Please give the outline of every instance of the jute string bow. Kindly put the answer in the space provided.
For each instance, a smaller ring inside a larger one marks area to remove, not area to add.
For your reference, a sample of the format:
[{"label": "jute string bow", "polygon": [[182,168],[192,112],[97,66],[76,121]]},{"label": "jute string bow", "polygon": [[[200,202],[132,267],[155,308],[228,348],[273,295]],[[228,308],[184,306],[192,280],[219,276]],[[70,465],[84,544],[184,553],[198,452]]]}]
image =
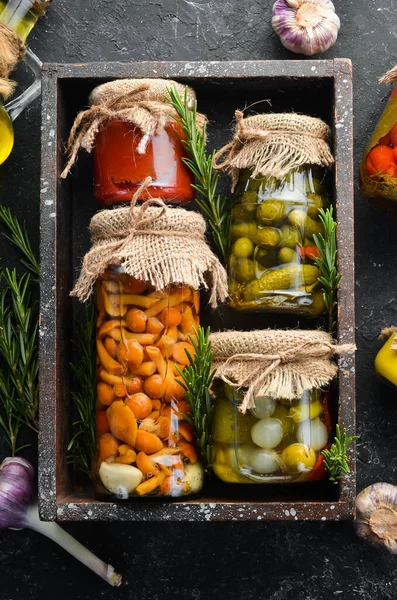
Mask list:
[{"label": "jute string bow", "polygon": [[14,68],[17,62],[22,59],[25,53],[25,45],[17,34],[9,27],[3,23],[0,22],[0,94],[6,100],[12,93],[16,84],[9,79],[9,75]]},{"label": "jute string bow", "polygon": [[387,327],[389,328],[384,328],[381,333],[380,338],[381,340],[385,340],[395,335],[394,340],[391,346],[391,349],[397,351],[397,334],[397,327]]},{"label": "jute string bow", "polygon": [[[341,345],[335,344],[327,333],[318,331],[287,331],[268,330],[249,332],[228,332],[212,334],[211,339],[213,345],[216,376],[232,387],[245,389],[244,398],[239,410],[244,413],[255,406],[255,398],[264,395],[278,399],[283,398],[291,400],[302,396],[303,392],[316,388],[324,387],[337,374],[337,365],[330,360],[333,356],[355,351],[355,346],[351,344]],[[234,353],[234,349],[239,347],[248,351]],[[249,348],[263,351],[257,353],[249,351]],[[276,352],[272,352],[277,346],[281,349]]]},{"label": "jute string bow", "polygon": [[252,176],[271,176],[281,180],[293,169],[306,165],[330,166],[334,161],[327,142],[330,132],[329,126],[319,119],[297,114],[260,114],[245,118],[242,111],[235,111],[236,125],[234,138],[214,155],[214,169],[227,171],[232,176],[232,191],[237,183],[240,169],[252,169]]},{"label": "jute string bow", "polygon": [[[95,142],[95,137],[105,122],[109,120],[116,119],[128,122],[135,126],[142,132],[143,136],[137,148],[138,153],[144,154],[150,137],[161,132],[167,122],[171,119],[175,119],[177,114],[168,101],[168,88],[176,86],[183,98],[185,87],[170,80],[119,80],[101,85],[94,89],[90,97],[91,105],[89,109],[80,112],[77,116],[70,132],[66,147],[66,153],[69,159],[60,177],[66,178],[76,160],[80,146],[91,152]],[[200,129],[206,120],[203,114],[196,113],[197,123]],[[188,100],[192,103],[195,98],[194,91],[188,87]]]},{"label": "jute string bow", "polygon": [[167,207],[161,198],[150,198],[138,206],[137,203],[142,193],[150,184],[152,178],[148,177],[135,193],[129,208],[122,208],[101,211],[94,216],[90,225],[93,247],[84,257],[81,273],[71,294],[84,301],[89,298],[95,281],[111,266],[121,266],[126,273],[137,279],[149,282],[156,290],[162,290],[171,285],[185,285],[194,289],[199,289],[201,285],[208,288],[206,276],[210,276],[211,282],[210,304],[215,307],[218,299],[225,301],[227,294],[227,276],[224,268],[205,242],[205,223],[201,215],[192,211]]}]

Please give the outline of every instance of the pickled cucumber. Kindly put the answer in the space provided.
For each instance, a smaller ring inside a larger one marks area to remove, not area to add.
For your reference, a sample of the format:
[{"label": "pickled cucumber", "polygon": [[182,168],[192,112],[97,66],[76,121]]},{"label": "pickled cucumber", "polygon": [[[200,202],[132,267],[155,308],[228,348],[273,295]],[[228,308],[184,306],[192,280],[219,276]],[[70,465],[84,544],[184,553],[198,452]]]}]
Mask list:
[{"label": "pickled cucumber", "polygon": [[302,246],[302,237],[300,233],[297,228],[286,224],[285,224],[280,227],[281,235],[280,246],[290,248],[294,250],[297,246]]},{"label": "pickled cucumber", "polygon": [[232,240],[236,240],[240,237],[247,237],[256,245],[263,247],[274,247],[278,246],[281,238],[280,232],[276,228],[268,227],[258,228],[255,222],[250,222],[246,223],[232,224],[231,231]]},{"label": "pickled cucumber", "polygon": [[265,272],[260,278],[250,283],[245,287],[244,296],[245,300],[254,300],[260,298],[261,294],[266,291],[288,289],[295,283],[297,279],[301,277],[305,285],[310,285],[316,281],[320,274],[317,266],[307,265],[296,265]]},{"label": "pickled cucumber", "polygon": [[225,399],[221,398],[217,400],[215,407],[215,413],[212,431],[212,437],[215,442],[220,442],[228,444],[235,443],[247,443],[251,441],[251,427],[255,424],[256,420],[253,416],[248,413],[244,415],[239,412],[236,404]]},{"label": "pickled cucumber", "polygon": [[253,280],[256,276],[255,263],[253,260],[246,258],[240,258],[231,263],[231,267],[234,278],[240,283],[247,283]]},{"label": "pickled cucumber", "polygon": [[310,238],[315,234],[323,233],[323,226],[320,221],[316,221],[306,215],[305,211],[300,209],[294,209],[289,213],[288,218],[289,223],[294,226],[304,231],[304,235]]},{"label": "pickled cucumber", "polygon": [[266,200],[257,207],[256,218],[260,225],[273,226],[278,226],[285,220],[286,216],[286,209],[287,205],[285,201],[273,199]]},{"label": "pickled cucumber", "polygon": [[286,247],[283,247],[279,250],[278,255],[278,262],[281,264],[295,263],[299,264],[300,262],[299,254],[290,248]]}]

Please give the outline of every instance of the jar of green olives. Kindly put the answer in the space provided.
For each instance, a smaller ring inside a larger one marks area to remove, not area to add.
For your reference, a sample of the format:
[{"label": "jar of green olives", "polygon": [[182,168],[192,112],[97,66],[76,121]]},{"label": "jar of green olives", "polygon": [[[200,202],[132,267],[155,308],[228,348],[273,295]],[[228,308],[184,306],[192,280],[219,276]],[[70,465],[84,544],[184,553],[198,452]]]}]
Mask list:
[{"label": "jar of green olives", "polygon": [[313,236],[324,232],[319,216],[319,209],[325,209],[329,203],[324,181],[324,169],[309,166],[292,171],[281,180],[270,177],[253,177],[250,170],[241,170],[231,217],[231,250],[229,260],[229,291],[231,306],[240,311],[260,311],[289,312],[318,318],[325,310],[321,286],[319,280],[320,272],[314,261],[319,255]]},{"label": "jar of green olives", "polygon": [[330,396],[328,391],[331,381],[337,373],[337,365],[331,357],[354,351],[355,347],[350,345],[336,345],[328,333],[317,330],[268,330],[254,331],[229,331],[212,333],[210,337],[213,353],[215,410],[212,428],[213,450],[213,470],[221,480],[231,483],[283,483],[323,479],[326,475],[324,468],[322,450],[328,446],[332,433],[332,425],[329,406]]},{"label": "jar of green olives", "polygon": [[328,145],[329,127],[320,119],[294,114],[262,114],[245,118],[240,111],[236,111],[237,124],[234,139],[215,155],[214,167],[229,173],[232,179],[232,191],[236,191],[231,211],[231,247],[229,259],[229,296],[231,305],[235,310],[252,312],[265,311],[294,313],[316,318],[325,311],[319,278],[320,273],[316,263],[319,253],[315,241],[315,236],[324,232],[319,210],[325,210],[329,204],[325,181],[326,170],[334,161]]},{"label": "jar of green olives", "polygon": [[269,396],[259,396],[255,398],[255,405],[245,415],[239,411],[244,390],[238,391],[226,383],[218,382],[216,386],[216,403],[212,429],[213,447],[213,470],[220,479],[229,483],[287,483],[320,480],[326,477],[321,451],[327,446],[331,436],[331,424],[327,394],[317,389],[303,393],[300,397],[293,400],[275,399]]}]

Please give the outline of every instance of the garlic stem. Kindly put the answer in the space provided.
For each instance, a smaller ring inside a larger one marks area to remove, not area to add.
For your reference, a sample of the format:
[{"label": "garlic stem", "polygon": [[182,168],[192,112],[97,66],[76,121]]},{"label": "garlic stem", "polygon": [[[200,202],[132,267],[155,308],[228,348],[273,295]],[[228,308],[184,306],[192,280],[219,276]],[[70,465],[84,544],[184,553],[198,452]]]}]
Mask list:
[{"label": "garlic stem", "polygon": [[26,512],[25,526],[42,534],[55,542],[70,554],[112,586],[117,587],[121,585],[122,580],[122,576],[115,572],[113,567],[105,563],[101,560],[64,530],[56,522],[44,522],[39,519],[37,505],[31,505]]}]

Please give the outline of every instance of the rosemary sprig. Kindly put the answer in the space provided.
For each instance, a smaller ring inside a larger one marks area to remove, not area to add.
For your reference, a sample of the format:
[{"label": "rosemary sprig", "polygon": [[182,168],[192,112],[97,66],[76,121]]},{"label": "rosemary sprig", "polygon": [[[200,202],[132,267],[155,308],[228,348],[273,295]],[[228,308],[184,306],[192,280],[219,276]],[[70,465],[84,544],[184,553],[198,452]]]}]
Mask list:
[{"label": "rosemary sprig", "polygon": [[40,271],[39,262],[31,246],[30,240],[25,226],[21,227],[18,219],[14,216],[9,208],[0,205],[0,222],[9,229],[10,235],[3,234],[11,244],[17,247],[26,259],[21,258],[21,263],[38,278]]},{"label": "rosemary sprig", "polygon": [[330,476],[330,481],[336,484],[342,479],[343,475],[349,473],[350,469],[348,464],[346,451],[348,446],[355,440],[359,438],[359,436],[353,436],[347,437],[346,433],[346,429],[340,430],[339,425],[336,425],[336,435],[333,443],[330,449],[323,450],[324,461],[324,465]]},{"label": "rosemary sprig", "polygon": [[10,270],[6,268],[0,270],[0,362],[1,366],[0,375],[0,425],[4,432],[6,441],[13,456],[26,446],[18,447],[18,435],[23,424],[37,432],[38,390],[38,304],[32,300],[33,283],[37,283],[37,277],[39,273],[39,263],[32,249],[26,229],[21,227],[17,218],[13,216],[9,208],[0,206],[0,221],[9,230],[9,235],[5,235],[9,242],[18,248],[24,257],[21,262],[30,272],[19,276],[16,269]]},{"label": "rosemary sprig", "polygon": [[200,131],[196,124],[197,104],[196,100],[191,110],[188,105],[187,87],[186,86],[183,100],[175,86],[169,89],[170,102],[177,113],[179,122],[185,137],[182,142],[189,156],[184,161],[196,178],[196,182],[193,186],[198,194],[196,201],[201,210],[207,218],[211,229],[213,239],[222,261],[227,265],[229,241],[230,221],[230,213],[227,209],[227,198],[217,193],[219,174],[213,167],[213,158],[215,154],[215,150],[208,154],[206,150],[206,122]]},{"label": "rosemary sprig", "polygon": [[95,428],[96,382],[96,327],[94,302],[86,307],[84,324],[79,325],[75,345],[77,356],[76,362],[70,365],[75,376],[78,391],[73,391],[72,395],[79,417],[73,424],[75,428],[75,432],[68,445],[68,463],[73,464],[90,477],[91,471],[91,461],[96,451]]},{"label": "rosemary sprig", "polygon": [[323,298],[328,314],[328,329],[331,334],[335,330],[336,324],[337,291],[341,279],[341,275],[337,269],[336,222],[333,217],[333,208],[332,206],[325,211],[322,209],[319,210],[319,218],[324,228],[324,234],[313,235],[313,238],[321,257],[313,257],[315,264],[320,270],[320,276],[318,279],[322,286],[323,290]]},{"label": "rosemary sprig", "polygon": [[205,471],[208,473],[211,467],[212,457],[211,455],[212,449],[211,426],[214,410],[210,388],[215,372],[212,368],[213,354],[211,342],[209,340],[210,328],[205,329],[200,326],[198,330],[194,329],[194,335],[189,337],[195,351],[194,357],[185,349],[190,364],[186,366],[183,371],[176,367],[182,380],[177,380],[184,389],[186,393],[186,400],[189,406],[191,413],[190,415],[183,415],[192,426],[197,440]]}]

